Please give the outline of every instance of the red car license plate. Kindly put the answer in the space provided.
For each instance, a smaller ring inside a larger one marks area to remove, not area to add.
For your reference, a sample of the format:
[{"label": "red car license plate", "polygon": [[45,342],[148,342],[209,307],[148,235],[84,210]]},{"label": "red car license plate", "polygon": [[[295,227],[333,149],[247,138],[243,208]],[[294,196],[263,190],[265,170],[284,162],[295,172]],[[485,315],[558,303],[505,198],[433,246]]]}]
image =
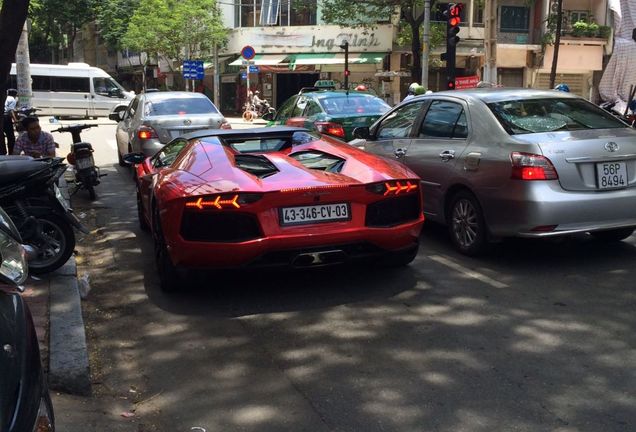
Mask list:
[{"label": "red car license plate", "polygon": [[337,221],[350,220],[350,207],[348,203],[337,203],[335,204],[330,204],[306,206],[284,207],[279,209],[279,218],[281,226],[304,224],[310,224]]}]

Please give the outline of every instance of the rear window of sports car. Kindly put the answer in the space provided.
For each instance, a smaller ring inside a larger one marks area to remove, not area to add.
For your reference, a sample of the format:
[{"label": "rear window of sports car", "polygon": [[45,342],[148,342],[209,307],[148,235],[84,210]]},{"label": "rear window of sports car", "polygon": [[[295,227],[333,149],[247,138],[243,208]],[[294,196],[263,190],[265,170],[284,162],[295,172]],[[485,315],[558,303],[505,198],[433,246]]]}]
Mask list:
[{"label": "rear window of sports car", "polygon": [[487,105],[510,135],[536,133],[559,131],[567,131],[587,129],[597,129],[620,128],[625,127],[625,125],[603,110],[588,102],[580,99],[562,98],[543,98],[539,99],[521,99],[491,103]]},{"label": "rear window of sports car", "polygon": [[284,149],[311,142],[320,139],[320,135],[313,132],[300,131],[278,136],[248,137],[250,138],[226,136],[220,137],[223,142],[234,150],[240,153],[263,153],[280,151]]}]

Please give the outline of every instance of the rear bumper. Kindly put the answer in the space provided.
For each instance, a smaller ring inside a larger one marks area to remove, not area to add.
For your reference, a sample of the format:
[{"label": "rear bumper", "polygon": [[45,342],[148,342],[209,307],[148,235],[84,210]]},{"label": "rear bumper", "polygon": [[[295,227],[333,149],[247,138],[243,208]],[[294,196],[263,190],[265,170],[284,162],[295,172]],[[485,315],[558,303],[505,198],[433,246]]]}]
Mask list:
[{"label": "rear bumper", "polygon": [[[353,260],[377,257],[390,253],[408,250],[417,247],[423,222],[423,216],[419,220],[389,228],[358,228],[311,235],[295,235],[273,236],[237,243],[214,243],[185,241],[180,237],[168,245],[169,252],[174,264],[181,267],[192,268],[278,267],[334,264]],[[302,254],[317,254],[317,262],[297,261]],[[330,252],[321,257],[325,252]]]},{"label": "rear bumper", "polygon": [[[546,237],[627,227],[636,226],[636,188],[611,191],[570,192],[562,189],[557,181],[516,182],[512,180],[506,188],[498,190],[496,194],[490,192],[482,194],[481,202],[486,212],[486,219],[492,235],[496,237]],[[536,228],[554,226],[550,231],[541,231]]]}]

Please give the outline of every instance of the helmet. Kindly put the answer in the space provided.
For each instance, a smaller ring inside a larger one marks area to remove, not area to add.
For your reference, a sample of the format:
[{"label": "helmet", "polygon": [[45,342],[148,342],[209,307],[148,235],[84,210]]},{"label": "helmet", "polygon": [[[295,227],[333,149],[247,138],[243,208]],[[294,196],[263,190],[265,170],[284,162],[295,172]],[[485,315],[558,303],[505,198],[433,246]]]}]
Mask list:
[{"label": "helmet", "polygon": [[562,84],[558,84],[554,89],[554,90],[566,92],[570,92],[569,86],[567,84],[561,83]]},{"label": "helmet", "polygon": [[422,85],[417,84],[415,88],[414,94],[416,95],[420,95],[425,94],[426,90]]},{"label": "helmet", "polygon": [[361,84],[359,85],[354,89],[357,91],[367,91],[367,87],[365,85]]},{"label": "helmet", "polygon": [[7,91],[7,94],[10,96],[14,96],[14,97],[18,95],[18,91],[17,90],[13,88],[9,88]]},{"label": "helmet", "polygon": [[416,90],[418,86],[421,86],[416,82],[414,82],[409,85],[407,92],[412,94],[416,94]]}]

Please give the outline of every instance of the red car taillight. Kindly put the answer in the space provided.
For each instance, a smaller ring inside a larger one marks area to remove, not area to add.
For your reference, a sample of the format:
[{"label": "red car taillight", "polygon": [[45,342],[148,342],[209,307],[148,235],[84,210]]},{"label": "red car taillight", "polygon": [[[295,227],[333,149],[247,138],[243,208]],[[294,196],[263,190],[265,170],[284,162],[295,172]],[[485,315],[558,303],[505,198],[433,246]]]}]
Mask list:
[{"label": "red car taillight", "polygon": [[226,209],[238,209],[245,205],[253,203],[261,199],[263,194],[253,193],[244,193],[242,194],[226,194],[192,198],[186,201],[185,206],[186,208],[199,210],[210,209],[215,209],[219,210]]},{"label": "red car taillight", "polygon": [[142,126],[137,129],[137,135],[139,139],[147,139],[158,138],[156,132],[153,128],[145,126]]},{"label": "red car taillight", "polygon": [[418,190],[418,180],[400,180],[398,181],[388,181],[377,183],[371,184],[366,186],[367,191],[377,194],[380,194],[385,196],[389,196],[405,194],[413,191]]},{"label": "red car taillight", "polygon": [[345,138],[345,132],[343,127],[341,124],[333,122],[315,122],[315,126],[320,133],[331,135],[338,137]]},{"label": "red car taillight", "polygon": [[521,180],[554,180],[559,178],[555,168],[549,159],[541,155],[519,152],[513,152],[510,156],[512,168],[511,178]]}]

